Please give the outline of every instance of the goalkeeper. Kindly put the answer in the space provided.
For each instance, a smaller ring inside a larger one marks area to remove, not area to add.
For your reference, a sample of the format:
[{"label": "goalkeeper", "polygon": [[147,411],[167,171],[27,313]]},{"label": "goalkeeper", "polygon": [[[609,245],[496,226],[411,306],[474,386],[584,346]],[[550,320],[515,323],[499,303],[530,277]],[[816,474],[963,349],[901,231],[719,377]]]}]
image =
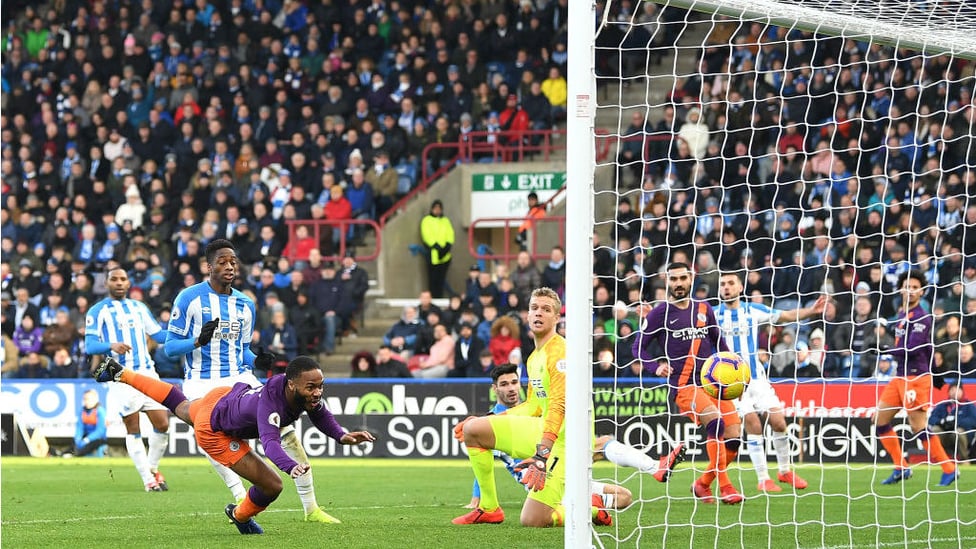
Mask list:
[{"label": "goalkeeper", "polygon": [[[233,244],[225,239],[215,239],[205,247],[205,256],[209,270],[208,279],[182,290],[175,298],[163,351],[172,358],[182,357],[185,378],[182,389],[190,400],[202,398],[211,390],[218,387],[230,387],[242,382],[254,387],[261,386],[251,369],[255,366],[261,370],[269,370],[275,359],[275,354],[260,350],[256,356],[250,349],[250,340],[254,329],[255,305],[249,297],[232,287],[239,273],[239,261]],[[314,494],[312,474],[308,472],[295,478],[296,487],[304,509],[305,521],[325,523],[340,522],[319,507]],[[240,476],[208,455],[215,470],[231,491],[236,502],[244,499],[246,493]],[[297,437],[294,427],[287,425],[282,428],[282,446],[296,462],[307,462],[308,458]]]},{"label": "goalkeeper", "polygon": [[[684,449],[682,444],[658,459],[654,459],[645,453],[615,440],[610,436],[601,436],[594,441],[594,460],[607,459],[616,464],[633,467],[644,473],[652,474],[659,482],[666,482],[669,478],[674,466],[683,459]],[[521,387],[517,365],[505,364],[492,369],[491,376],[493,381],[492,386],[496,396],[496,402],[489,411],[488,415],[501,414],[520,403]],[[632,493],[622,486],[592,482],[591,491],[605,498],[604,506],[608,508],[622,509],[628,506],[632,500]],[[514,470],[519,461],[496,449],[491,453],[504,464],[506,469],[516,481],[521,482],[523,472]],[[464,507],[475,510],[480,502],[481,490],[475,479],[471,501]]]},{"label": "goalkeeper", "polygon": [[175,415],[195,428],[195,438],[202,449],[213,459],[244,477],[253,484],[240,502],[227,504],[225,513],[241,534],[262,534],[263,530],[252,518],[272,504],[282,490],[281,477],[248,444],[247,439],[259,437],[267,457],[282,471],[294,478],[308,474],[310,467],[309,460],[297,461],[284,451],[280,427],[291,425],[305,412],[320,431],[342,444],[349,445],[375,441],[374,437],[366,431],[348,432],[341,427],[322,401],[324,378],[321,368],[311,357],[300,356],[289,363],[284,374],[275,375],[262,387],[254,388],[243,382],[209,391],[203,398],[190,401],[177,386],[126,369],[113,358],[108,357],[94,369],[93,375],[98,382],[114,381],[129,385],[172,411]]},{"label": "goalkeeper", "polygon": [[[451,521],[455,524],[499,523],[504,522],[504,513],[498,504],[492,450],[499,450],[521,460],[514,468],[530,491],[521,511],[520,520],[522,525],[532,527],[562,526],[564,521],[563,497],[565,489],[565,467],[561,462],[565,453],[565,340],[555,332],[561,309],[561,300],[551,288],[539,288],[532,292],[529,304],[528,320],[535,342],[535,349],[526,362],[529,380],[528,398],[525,402],[510,409],[502,415],[466,419],[455,427],[455,433],[465,442],[475,476],[481,489],[481,497],[478,507]],[[626,505],[623,501],[615,501],[617,496],[629,498],[629,493],[617,493],[607,485],[598,487],[599,493],[592,494],[594,524],[609,525],[613,522],[606,509]],[[683,448],[679,446],[666,458],[671,465],[677,462]]]}]

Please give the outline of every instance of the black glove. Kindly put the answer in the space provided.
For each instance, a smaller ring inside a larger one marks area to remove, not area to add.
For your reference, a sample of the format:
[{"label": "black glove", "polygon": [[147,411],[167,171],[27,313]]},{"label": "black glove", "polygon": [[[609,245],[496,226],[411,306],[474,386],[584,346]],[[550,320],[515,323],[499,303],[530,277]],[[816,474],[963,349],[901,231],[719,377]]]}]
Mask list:
[{"label": "black glove", "polygon": [[200,333],[197,338],[197,345],[201,347],[210,343],[214,332],[218,326],[220,321],[217,317],[203,324]]},{"label": "black glove", "polygon": [[258,370],[266,371],[270,371],[277,357],[274,353],[266,351],[264,347],[262,346],[257,348],[257,352],[254,361],[254,368]]}]

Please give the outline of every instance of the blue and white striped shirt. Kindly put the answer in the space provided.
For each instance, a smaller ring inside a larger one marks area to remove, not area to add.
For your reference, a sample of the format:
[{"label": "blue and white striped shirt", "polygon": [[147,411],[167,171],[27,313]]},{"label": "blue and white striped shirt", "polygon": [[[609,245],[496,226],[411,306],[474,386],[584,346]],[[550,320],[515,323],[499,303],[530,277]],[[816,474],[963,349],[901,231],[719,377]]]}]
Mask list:
[{"label": "blue and white striped shirt", "polygon": [[[105,351],[115,357],[124,367],[138,372],[155,371],[151,352],[149,350],[146,336],[154,336],[163,330],[143,302],[127,298],[119,300],[106,297],[97,303],[86,313],[85,340],[92,338],[97,342],[106,343],[125,343],[131,347],[130,351],[122,355],[110,350]],[[86,348],[90,354],[100,354],[93,349],[97,348],[86,341]]]},{"label": "blue and white striped shirt", "polygon": [[243,293],[233,288],[231,294],[216,293],[207,280],[181,290],[176,297],[168,326],[169,338],[194,339],[199,335],[201,326],[216,317],[221,320],[209,344],[183,355],[184,379],[217,379],[239,375],[252,369],[243,361],[252,337],[255,314],[255,303]]},{"label": "blue and white striped shirt", "polygon": [[728,347],[750,364],[752,378],[767,378],[767,373],[763,365],[758,360],[758,333],[760,324],[773,323],[778,321],[781,311],[762,304],[740,301],[739,306],[735,308],[730,308],[723,302],[715,310],[716,321],[719,325],[722,335]]}]

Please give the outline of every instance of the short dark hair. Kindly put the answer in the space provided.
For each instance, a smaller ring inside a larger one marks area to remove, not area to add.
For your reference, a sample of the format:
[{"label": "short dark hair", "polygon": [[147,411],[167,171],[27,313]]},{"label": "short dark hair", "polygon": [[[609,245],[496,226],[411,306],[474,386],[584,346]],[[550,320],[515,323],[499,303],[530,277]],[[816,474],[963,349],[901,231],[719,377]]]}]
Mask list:
[{"label": "short dark hair", "polygon": [[497,384],[498,380],[502,375],[513,374],[518,374],[518,366],[510,363],[499,365],[492,369],[490,376],[492,380],[492,385]]},{"label": "short dark hair", "polygon": [[207,263],[212,265],[214,263],[217,252],[222,249],[229,248],[236,254],[236,247],[228,240],[219,238],[213,240],[209,243],[207,245],[205,249],[205,256]]},{"label": "short dark hair", "polygon": [[302,373],[316,369],[321,370],[321,366],[312,358],[308,356],[299,356],[289,362],[285,370],[286,379],[291,380],[297,379]]},{"label": "short dark hair", "polygon": [[911,278],[919,281],[922,286],[925,286],[928,282],[925,275],[922,271],[916,269],[912,269],[901,274],[898,279],[897,286],[900,289],[904,285],[905,281]]},{"label": "short dark hair", "polygon": [[671,262],[667,267],[668,272],[669,271],[675,269],[679,269],[683,268],[686,269],[691,270],[690,266],[687,264],[683,262]]},{"label": "short dark hair", "polygon": [[720,272],[720,277],[730,276],[734,276],[739,279],[740,283],[744,281],[745,277],[745,271],[740,269],[741,270],[729,270]]}]

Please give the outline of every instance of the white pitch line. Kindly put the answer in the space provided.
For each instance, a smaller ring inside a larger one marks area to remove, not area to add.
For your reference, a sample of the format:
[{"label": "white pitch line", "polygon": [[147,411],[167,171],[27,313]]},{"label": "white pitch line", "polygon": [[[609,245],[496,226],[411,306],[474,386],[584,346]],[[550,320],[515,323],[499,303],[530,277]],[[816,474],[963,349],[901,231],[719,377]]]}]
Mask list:
[{"label": "white pitch line", "polygon": [[897,542],[882,542],[870,545],[844,545],[824,546],[818,549],[852,549],[869,548],[892,547],[903,547],[917,545],[930,545],[934,543],[955,542],[960,543],[964,541],[976,541],[976,537],[968,537],[964,536],[959,538],[936,538],[916,540],[904,540]]}]

